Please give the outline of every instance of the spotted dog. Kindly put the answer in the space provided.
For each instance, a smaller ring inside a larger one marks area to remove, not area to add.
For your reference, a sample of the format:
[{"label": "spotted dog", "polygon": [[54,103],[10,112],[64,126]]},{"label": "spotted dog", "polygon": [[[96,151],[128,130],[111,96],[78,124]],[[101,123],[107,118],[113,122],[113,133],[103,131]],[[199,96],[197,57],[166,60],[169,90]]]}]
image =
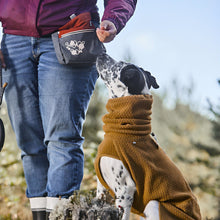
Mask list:
[{"label": "spotted dog", "polygon": [[97,58],[97,69],[101,77],[109,91],[109,98],[115,98],[137,94],[150,94],[150,87],[159,88],[155,78],[148,71],[144,71],[143,69],[136,66],[122,61],[118,62],[114,61],[111,57],[106,54],[103,54]]},{"label": "spotted dog", "polygon": [[140,215],[145,219],[149,220],[186,219],[201,219],[199,208],[195,198],[185,180],[180,172],[160,147],[151,133],[151,127],[150,122],[152,99],[150,88],[152,87],[156,89],[159,87],[154,76],[149,72],[132,64],[124,62],[117,62],[106,54],[102,54],[97,59],[97,69],[109,92],[110,98],[106,106],[109,113],[103,117],[105,136],[99,147],[95,163],[95,168],[97,176],[97,197],[101,199],[107,187],[111,193],[115,195],[116,205],[123,213],[122,220],[128,220],[130,215],[130,211]]}]

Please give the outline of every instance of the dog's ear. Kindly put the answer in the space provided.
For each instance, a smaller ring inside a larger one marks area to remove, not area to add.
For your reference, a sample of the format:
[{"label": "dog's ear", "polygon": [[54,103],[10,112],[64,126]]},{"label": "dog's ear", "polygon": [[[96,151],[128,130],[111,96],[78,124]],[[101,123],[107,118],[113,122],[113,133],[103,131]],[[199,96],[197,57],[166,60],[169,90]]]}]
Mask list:
[{"label": "dog's ear", "polygon": [[159,87],[159,86],[156,81],[156,78],[153,76],[152,76],[150,72],[146,71],[141,68],[142,71],[144,72],[145,76],[149,89],[150,89],[151,85],[154,89],[158,89]]}]

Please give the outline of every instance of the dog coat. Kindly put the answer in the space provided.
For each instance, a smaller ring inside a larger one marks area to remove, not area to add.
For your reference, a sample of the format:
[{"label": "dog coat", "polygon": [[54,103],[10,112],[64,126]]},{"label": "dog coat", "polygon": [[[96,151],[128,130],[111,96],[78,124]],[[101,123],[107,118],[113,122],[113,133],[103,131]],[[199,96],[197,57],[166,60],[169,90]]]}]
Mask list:
[{"label": "dog coat", "polygon": [[163,151],[155,140],[151,136],[151,109],[153,100],[151,95],[133,95],[119,98],[109,99],[109,100],[106,106],[108,113],[103,118],[104,123],[103,128],[105,135],[103,140],[99,146],[97,156],[94,164],[97,176],[104,187],[114,196],[114,193],[105,182],[102,176],[101,171],[99,166],[101,157],[106,156],[121,160],[131,176],[136,185],[136,190],[133,203],[131,210],[132,212],[143,216],[143,211],[150,200],[155,200],[159,201],[160,220],[177,220],[181,219],[190,220],[197,220],[201,219],[200,210],[197,201],[188,184],[179,170]]}]

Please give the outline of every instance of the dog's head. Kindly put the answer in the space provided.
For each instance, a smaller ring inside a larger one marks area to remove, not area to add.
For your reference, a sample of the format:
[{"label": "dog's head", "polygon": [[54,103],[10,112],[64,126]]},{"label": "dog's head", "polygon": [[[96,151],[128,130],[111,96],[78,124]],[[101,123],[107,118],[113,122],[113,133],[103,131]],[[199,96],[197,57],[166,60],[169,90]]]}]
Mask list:
[{"label": "dog's head", "polygon": [[155,77],[152,76],[150,72],[144,70],[132,64],[120,61],[121,62],[117,62],[108,55],[103,53],[102,55],[98,56],[96,64],[99,73],[102,79],[109,90],[110,97],[113,98],[121,97],[131,95],[150,94],[150,90],[151,86],[155,89],[159,87],[156,81]]}]

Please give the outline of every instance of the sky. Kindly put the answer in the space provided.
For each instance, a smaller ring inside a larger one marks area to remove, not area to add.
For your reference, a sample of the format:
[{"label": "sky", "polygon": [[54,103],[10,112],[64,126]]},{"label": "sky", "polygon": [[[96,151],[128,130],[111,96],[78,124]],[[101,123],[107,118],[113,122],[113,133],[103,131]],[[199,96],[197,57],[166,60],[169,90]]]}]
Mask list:
[{"label": "sky", "polygon": [[[149,71],[155,76],[160,87],[156,92],[163,95],[166,90],[171,99],[175,96],[175,89],[172,83],[174,79],[178,82],[180,97],[185,95],[181,87],[192,88],[193,91],[192,96],[193,103],[202,113],[207,112],[207,97],[214,103],[219,103],[220,97],[220,87],[217,82],[220,77],[220,0],[165,0],[138,0],[136,9],[134,14],[125,27],[117,36],[113,42],[105,44],[108,54],[117,60],[124,60],[127,54],[131,55],[133,63]],[[101,16],[103,13],[103,0],[98,0],[98,5]]]},{"label": "sky", "polygon": [[[117,60],[123,60],[127,53],[131,54],[133,62],[151,72],[156,78],[160,86],[157,92],[163,94],[165,90],[168,90],[168,95],[172,96],[175,92],[172,81],[175,79],[181,87],[185,87],[190,88],[193,80],[193,93],[192,97],[193,103],[202,113],[207,112],[208,105],[207,102],[207,97],[214,103],[219,103],[220,99],[220,87],[217,82],[220,77],[220,0],[165,0],[138,0],[136,9],[134,14],[125,27],[117,36],[114,41],[106,45],[108,54]],[[98,4],[100,8],[100,14],[103,14],[103,0],[98,0]]]}]

